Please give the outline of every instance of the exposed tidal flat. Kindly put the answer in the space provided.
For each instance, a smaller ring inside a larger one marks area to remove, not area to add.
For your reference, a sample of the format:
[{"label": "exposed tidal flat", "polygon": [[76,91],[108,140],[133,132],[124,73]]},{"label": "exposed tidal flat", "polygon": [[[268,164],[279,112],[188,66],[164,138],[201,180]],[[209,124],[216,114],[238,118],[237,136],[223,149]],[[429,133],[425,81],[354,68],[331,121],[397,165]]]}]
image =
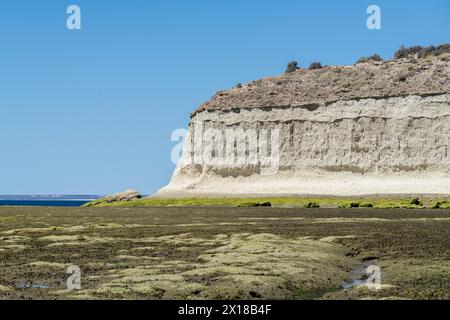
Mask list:
[{"label": "exposed tidal flat", "polygon": [[[0,298],[7,299],[47,298],[52,299],[307,299],[450,299],[450,210],[350,209],[257,208],[203,207],[22,208],[0,208]],[[348,286],[352,272],[366,260],[376,260],[381,270],[381,289],[371,290],[364,286]],[[66,270],[71,264],[81,268],[81,290],[69,291],[66,286],[67,277]]]}]

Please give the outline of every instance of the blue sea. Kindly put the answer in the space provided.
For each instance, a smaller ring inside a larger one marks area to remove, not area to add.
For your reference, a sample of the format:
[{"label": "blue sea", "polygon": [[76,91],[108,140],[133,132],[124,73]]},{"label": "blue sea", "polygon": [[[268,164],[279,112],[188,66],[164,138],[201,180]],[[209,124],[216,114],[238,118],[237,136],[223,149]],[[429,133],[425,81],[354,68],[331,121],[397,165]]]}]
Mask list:
[{"label": "blue sea", "polygon": [[30,206],[53,207],[79,207],[93,200],[100,198],[102,196],[96,195],[45,195],[41,196],[35,195],[8,195],[4,196],[0,195],[0,206]]}]

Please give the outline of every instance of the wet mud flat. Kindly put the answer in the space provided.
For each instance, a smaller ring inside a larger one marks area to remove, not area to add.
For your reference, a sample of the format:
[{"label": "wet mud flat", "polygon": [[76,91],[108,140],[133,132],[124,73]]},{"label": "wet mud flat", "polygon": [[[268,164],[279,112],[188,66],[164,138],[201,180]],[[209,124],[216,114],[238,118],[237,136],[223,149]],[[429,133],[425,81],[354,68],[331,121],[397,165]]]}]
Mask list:
[{"label": "wet mud flat", "polygon": [[[210,207],[170,208],[10,208],[2,207],[0,213],[0,299],[450,299],[450,210],[364,209],[229,208]],[[365,277],[354,279],[355,270],[360,270],[366,261],[375,261],[381,272],[381,287],[377,290],[369,289],[364,283]],[[81,290],[67,290],[68,266],[78,266],[81,271]]]}]

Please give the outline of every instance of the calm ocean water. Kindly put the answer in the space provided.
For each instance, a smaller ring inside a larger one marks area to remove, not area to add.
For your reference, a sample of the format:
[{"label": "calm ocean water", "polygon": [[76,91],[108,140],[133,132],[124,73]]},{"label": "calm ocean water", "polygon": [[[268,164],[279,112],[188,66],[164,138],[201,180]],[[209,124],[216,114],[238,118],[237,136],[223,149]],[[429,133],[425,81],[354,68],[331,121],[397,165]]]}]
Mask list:
[{"label": "calm ocean water", "polygon": [[0,206],[31,206],[54,207],[79,207],[93,200],[100,198],[102,196],[96,195],[0,195]]},{"label": "calm ocean water", "polygon": [[0,206],[32,206],[55,207],[79,207],[85,204],[90,201],[82,200],[0,200]]}]

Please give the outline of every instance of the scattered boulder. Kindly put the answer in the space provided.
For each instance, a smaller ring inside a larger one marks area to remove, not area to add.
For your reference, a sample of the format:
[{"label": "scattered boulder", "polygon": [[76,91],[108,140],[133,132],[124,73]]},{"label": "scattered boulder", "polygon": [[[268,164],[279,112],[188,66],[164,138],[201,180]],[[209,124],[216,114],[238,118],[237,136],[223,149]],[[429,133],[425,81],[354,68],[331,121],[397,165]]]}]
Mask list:
[{"label": "scattered boulder", "polygon": [[310,209],[308,208],[320,208],[320,204],[318,203],[312,202],[310,202],[306,204],[305,203],[304,208]]}]

